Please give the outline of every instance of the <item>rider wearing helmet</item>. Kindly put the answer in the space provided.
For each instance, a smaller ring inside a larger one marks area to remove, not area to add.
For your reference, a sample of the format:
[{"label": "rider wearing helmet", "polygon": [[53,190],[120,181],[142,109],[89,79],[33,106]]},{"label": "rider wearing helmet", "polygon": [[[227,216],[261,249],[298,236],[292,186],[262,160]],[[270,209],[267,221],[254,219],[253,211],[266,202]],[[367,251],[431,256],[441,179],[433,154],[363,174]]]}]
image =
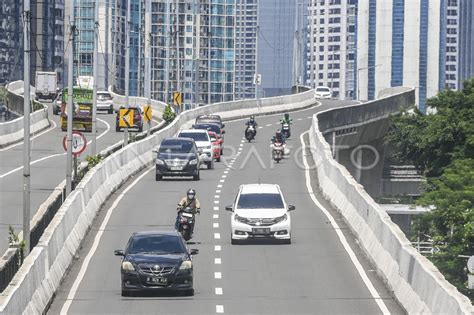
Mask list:
[{"label": "rider wearing helmet", "polygon": [[280,129],[278,129],[274,137],[273,138],[273,143],[275,142],[282,143],[284,145],[286,141],[284,134],[282,133]]},{"label": "rider wearing helmet", "polygon": [[[178,204],[177,211],[177,215],[175,225],[175,229],[177,230],[178,229],[178,225],[179,217],[180,212],[187,208],[191,209],[193,214],[200,213],[200,203],[198,199],[196,197],[196,191],[193,189],[188,189],[186,196],[181,199]],[[194,226],[193,224],[193,228],[194,230]],[[193,232],[192,230],[191,233]]]},{"label": "rider wearing helmet", "polygon": [[289,113],[285,113],[284,116],[285,117],[281,120],[280,121],[281,124],[287,123],[288,125],[292,124],[292,119],[290,117]]},{"label": "rider wearing helmet", "polygon": [[247,129],[250,125],[251,127],[252,125],[255,130],[255,135],[256,133],[258,124],[257,123],[255,120],[255,117],[252,115],[246,123]]}]

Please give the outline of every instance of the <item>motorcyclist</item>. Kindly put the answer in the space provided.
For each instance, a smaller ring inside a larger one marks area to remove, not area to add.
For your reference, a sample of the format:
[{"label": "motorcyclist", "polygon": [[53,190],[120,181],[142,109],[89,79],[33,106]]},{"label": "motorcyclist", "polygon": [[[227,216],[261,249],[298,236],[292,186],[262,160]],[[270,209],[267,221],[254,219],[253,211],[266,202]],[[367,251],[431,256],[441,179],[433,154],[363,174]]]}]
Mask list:
[{"label": "motorcyclist", "polygon": [[292,123],[292,119],[290,117],[289,113],[285,113],[284,116],[284,118],[280,120],[281,125],[282,124],[287,123],[289,125],[293,124]]},{"label": "motorcyclist", "polygon": [[[175,229],[178,230],[179,226],[179,219],[180,213],[185,210],[183,209],[190,208],[193,214],[200,213],[200,202],[196,197],[196,191],[193,189],[188,189],[186,196],[181,199],[178,204],[177,209],[177,215],[175,225]],[[194,228],[194,224],[192,227],[191,233],[193,233]]]},{"label": "motorcyclist", "polygon": [[255,133],[256,136],[257,131],[257,127],[258,125],[256,121],[255,120],[254,116],[251,116],[247,122],[246,123],[247,128],[246,131],[251,125],[254,129]]},{"label": "motorcyclist", "polygon": [[282,145],[285,145],[286,141],[285,135],[282,133],[280,129],[278,129],[272,140],[272,143],[278,142],[276,143],[282,143]]}]

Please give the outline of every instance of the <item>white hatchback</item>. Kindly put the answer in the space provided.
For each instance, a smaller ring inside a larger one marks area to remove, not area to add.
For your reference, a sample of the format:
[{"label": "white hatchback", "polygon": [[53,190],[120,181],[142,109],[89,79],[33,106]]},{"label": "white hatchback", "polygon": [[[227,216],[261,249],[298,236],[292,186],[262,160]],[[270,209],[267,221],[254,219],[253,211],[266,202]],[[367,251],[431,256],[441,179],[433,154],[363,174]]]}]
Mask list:
[{"label": "white hatchback", "polygon": [[330,99],[332,96],[332,92],[330,88],[326,86],[317,86],[315,90],[314,97],[318,99]]},{"label": "white hatchback", "polygon": [[279,186],[275,184],[246,184],[240,186],[234,205],[225,207],[227,211],[232,211],[231,222],[231,243],[235,244],[240,241],[252,239],[270,239],[281,240],[287,244],[291,244],[291,218],[289,212],[295,209],[295,207],[287,204]]},{"label": "white hatchback", "polygon": [[190,138],[194,140],[198,149],[200,152],[200,160],[207,165],[207,169],[214,169],[214,162],[213,145],[210,137],[207,130],[197,129],[191,129],[187,130],[183,130],[179,132],[178,137],[183,138]]},{"label": "white hatchback", "polygon": [[107,91],[98,91],[97,94],[97,110],[100,111],[106,111],[110,114],[113,114],[114,110],[113,102],[113,98],[109,92]]}]

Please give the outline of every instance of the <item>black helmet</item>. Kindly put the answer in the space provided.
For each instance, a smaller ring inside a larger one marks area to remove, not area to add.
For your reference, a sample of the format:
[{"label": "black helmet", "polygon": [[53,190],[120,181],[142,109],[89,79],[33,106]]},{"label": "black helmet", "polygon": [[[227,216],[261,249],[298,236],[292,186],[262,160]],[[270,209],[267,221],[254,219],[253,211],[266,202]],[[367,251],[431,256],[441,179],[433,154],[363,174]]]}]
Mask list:
[{"label": "black helmet", "polygon": [[276,132],[276,135],[279,136],[281,135],[281,131],[279,128]]},{"label": "black helmet", "polygon": [[196,192],[194,189],[188,189],[187,194],[187,198],[191,200],[193,200],[195,198]]},{"label": "black helmet", "polygon": [[250,116],[250,120],[252,123],[255,119],[254,116]]},{"label": "black helmet", "polygon": [[284,115],[285,119],[289,119],[289,113],[285,113]]}]

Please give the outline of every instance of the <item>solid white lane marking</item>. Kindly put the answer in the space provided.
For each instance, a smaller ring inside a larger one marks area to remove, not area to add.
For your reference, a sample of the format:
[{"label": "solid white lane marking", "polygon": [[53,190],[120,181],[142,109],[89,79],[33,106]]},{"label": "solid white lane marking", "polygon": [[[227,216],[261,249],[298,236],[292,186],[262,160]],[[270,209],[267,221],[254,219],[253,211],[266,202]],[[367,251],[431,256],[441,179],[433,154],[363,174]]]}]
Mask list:
[{"label": "solid white lane marking", "polygon": [[213,228],[219,228],[219,223],[213,223]]},{"label": "solid white lane marking", "polygon": [[[47,129],[37,134],[36,134],[30,138],[31,140],[32,141],[37,138],[53,130],[57,127],[57,125],[55,121],[50,121],[52,122],[51,126]],[[24,141],[22,141],[8,146],[4,148],[0,149],[0,152],[8,150],[18,146],[23,145]],[[34,145],[33,141],[31,144],[32,148]]]},{"label": "solid white lane marking", "polygon": [[218,219],[219,217],[219,215],[217,214],[213,214],[213,219]]},{"label": "solid white lane marking", "polygon": [[219,245],[215,245],[214,250],[217,251],[221,251],[221,246]]},{"label": "solid white lane marking", "polygon": [[213,208],[214,211],[218,211],[219,209],[220,208],[216,206],[214,207]]},{"label": "solid white lane marking", "polygon": [[60,313],[62,315],[67,313],[74,299],[78,289],[85,275],[91,260],[95,253],[99,245],[102,236],[106,228],[112,214],[114,210],[119,204],[123,198],[137,183],[151,171],[155,168],[151,167],[133,181],[130,185],[123,190],[107,211],[104,220],[101,225],[94,239],[94,241],[82,264],[79,272],[70,290],[65,302],[62,307]]},{"label": "solid white lane marking", "polygon": [[302,153],[303,161],[305,168],[306,185],[309,195],[316,206],[318,208],[324,213],[330,222],[340,241],[346,251],[359,274],[370,293],[373,298],[379,307],[383,314],[391,314],[377,291],[365,272],[362,266],[357,257],[348,243],[338,224],[330,213],[318,200],[315,196],[312,187],[310,174],[309,167],[305,153],[306,149],[306,145],[304,141],[304,135],[308,133],[309,131],[301,134],[300,139],[303,148]]},{"label": "solid white lane marking", "polygon": [[215,279],[222,279],[222,275],[221,272],[215,272],[214,275]]},{"label": "solid white lane marking", "polygon": [[220,239],[220,233],[214,233],[214,239]]},{"label": "solid white lane marking", "polygon": [[[59,153],[47,156],[30,162],[30,166],[49,159],[59,156],[63,156],[67,154],[66,152],[62,153]],[[5,177],[18,171],[23,169],[23,166],[20,166],[1,175],[0,174],[0,179]],[[107,129],[97,137],[97,139],[101,138],[104,135],[110,130],[110,125],[106,122],[100,119],[97,119],[105,123],[107,125]],[[91,142],[92,141],[87,141],[88,146]]]},{"label": "solid white lane marking", "polygon": [[216,313],[224,313],[224,306],[222,305],[216,305]]},{"label": "solid white lane marking", "polygon": [[218,295],[222,295],[223,293],[223,292],[222,288],[217,287],[216,289],[215,287],[215,294]]},{"label": "solid white lane marking", "polygon": [[221,264],[221,258],[215,258],[214,260],[215,264]]}]

